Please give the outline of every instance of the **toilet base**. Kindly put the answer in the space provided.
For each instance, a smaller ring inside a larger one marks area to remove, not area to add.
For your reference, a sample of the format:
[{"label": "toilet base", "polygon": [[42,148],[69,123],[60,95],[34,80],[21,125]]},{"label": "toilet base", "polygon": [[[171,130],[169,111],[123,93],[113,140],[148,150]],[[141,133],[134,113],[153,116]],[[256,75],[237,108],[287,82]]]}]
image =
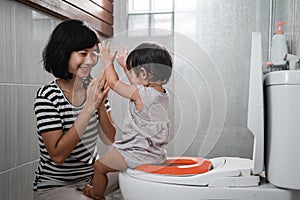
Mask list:
[{"label": "toilet base", "polygon": [[214,199],[229,199],[256,200],[263,200],[267,199],[278,200],[295,200],[300,199],[300,191],[296,191],[283,189],[278,188],[268,183],[263,183],[259,186],[255,187],[243,187],[219,188],[196,186],[189,186],[172,184],[168,184],[149,181],[142,180],[134,177],[128,176],[127,172],[121,172],[119,175],[119,181],[121,192],[123,196],[124,200],[162,200],[187,199],[191,200]]}]

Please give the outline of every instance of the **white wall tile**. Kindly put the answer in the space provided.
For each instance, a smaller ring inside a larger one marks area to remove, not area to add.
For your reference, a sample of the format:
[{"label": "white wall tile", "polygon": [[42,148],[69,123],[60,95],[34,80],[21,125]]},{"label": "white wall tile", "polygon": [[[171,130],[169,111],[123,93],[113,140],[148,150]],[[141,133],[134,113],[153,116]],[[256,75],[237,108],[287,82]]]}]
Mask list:
[{"label": "white wall tile", "polygon": [[16,127],[14,126],[16,118],[16,90],[14,86],[12,85],[0,85],[0,91],[1,97],[0,106],[1,110],[0,115],[1,122],[0,120],[1,126],[0,134],[1,140],[1,151],[0,153],[1,157],[0,157],[2,161],[0,163],[0,171],[3,171],[9,169],[12,165],[12,154],[15,150],[14,142],[15,138]]}]

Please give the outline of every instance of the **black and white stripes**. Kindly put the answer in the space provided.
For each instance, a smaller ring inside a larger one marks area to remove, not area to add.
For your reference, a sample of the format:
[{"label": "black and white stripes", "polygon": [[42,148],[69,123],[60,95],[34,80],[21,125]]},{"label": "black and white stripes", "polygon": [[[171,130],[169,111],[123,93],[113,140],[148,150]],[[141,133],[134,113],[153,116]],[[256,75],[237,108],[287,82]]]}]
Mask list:
[{"label": "black and white stripes", "polygon": [[[76,106],[71,105],[57,85],[55,81],[52,81],[39,89],[36,95],[34,105],[34,109],[36,117],[38,137],[40,152],[40,161],[36,173],[36,177],[34,183],[34,190],[49,189],[49,188],[58,187],[73,183],[85,183],[91,181],[93,173],[93,164],[96,158],[98,158],[96,143],[99,132],[99,125],[97,111],[93,114],[87,127],[80,141],[62,165],[55,164],[51,159],[43,142],[41,135],[45,132],[56,130],[63,130],[64,133],[69,130],[80,113],[84,105]],[[108,112],[111,109],[107,100],[105,104]]]}]

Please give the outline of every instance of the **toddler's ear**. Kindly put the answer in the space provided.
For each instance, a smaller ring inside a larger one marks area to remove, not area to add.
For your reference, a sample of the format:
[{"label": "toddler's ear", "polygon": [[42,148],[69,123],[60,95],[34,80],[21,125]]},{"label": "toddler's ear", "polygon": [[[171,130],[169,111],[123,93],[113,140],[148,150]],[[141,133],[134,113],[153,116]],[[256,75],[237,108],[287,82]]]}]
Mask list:
[{"label": "toddler's ear", "polygon": [[142,67],[141,69],[140,67],[139,77],[143,79],[144,80],[148,80],[149,76],[148,78],[148,74],[146,70]]}]

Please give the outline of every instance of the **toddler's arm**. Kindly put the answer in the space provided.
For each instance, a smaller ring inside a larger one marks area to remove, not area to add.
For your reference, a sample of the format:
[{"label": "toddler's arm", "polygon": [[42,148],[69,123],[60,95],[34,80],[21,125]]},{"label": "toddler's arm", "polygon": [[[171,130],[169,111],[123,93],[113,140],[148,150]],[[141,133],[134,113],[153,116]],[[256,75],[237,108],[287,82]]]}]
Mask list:
[{"label": "toddler's arm", "polygon": [[117,50],[115,50],[112,54],[110,51],[110,43],[105,44],[104,42],[103,42],[99,44],[100,52],[99,56],[101,58],[104,65],[105,71],[104,69],[105,78],[110,88],[120,95],[126,98],[130,99],[134,101],[140,102],[141,100],[137,90],[137,87],[133,84],[128,84],[119,80],[118,74],[116,72],[114,68],[113,62],[116,56],[117,52]]}]

